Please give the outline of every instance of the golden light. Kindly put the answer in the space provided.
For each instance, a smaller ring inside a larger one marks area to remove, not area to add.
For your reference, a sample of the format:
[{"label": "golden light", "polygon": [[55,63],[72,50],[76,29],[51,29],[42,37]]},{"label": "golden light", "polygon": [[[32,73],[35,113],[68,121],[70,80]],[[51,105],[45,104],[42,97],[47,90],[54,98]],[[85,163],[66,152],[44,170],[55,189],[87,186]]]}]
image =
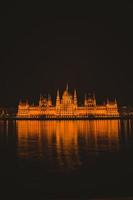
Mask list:
[{"label": "golden light", "polygon": [[109,117],[114,118],[118,118],[119,116],[118,108],[116,100],[112,102],[107,101],[107,105],[97,105],[95,95],[90,96],[85,98],[83,107],[78,105],[77,93],[75,89],[73,95],[70,94],[68,90],[68,85],[63,93],[62,97],[60,99],[59,89],[57,92],[56,103],[55,107],[53,104],[52,101],[50,94],[47,99],[42,96],[40,96],[39,104],[36,106],[30,105],[27,103],[19,103],[17,117],[22,118],[38,118],[43,117],[49,119],[59,119],[57,118],[63,119],[67,118],[72,119],[79,119],[91,117],[99,117],[104,118]]}]

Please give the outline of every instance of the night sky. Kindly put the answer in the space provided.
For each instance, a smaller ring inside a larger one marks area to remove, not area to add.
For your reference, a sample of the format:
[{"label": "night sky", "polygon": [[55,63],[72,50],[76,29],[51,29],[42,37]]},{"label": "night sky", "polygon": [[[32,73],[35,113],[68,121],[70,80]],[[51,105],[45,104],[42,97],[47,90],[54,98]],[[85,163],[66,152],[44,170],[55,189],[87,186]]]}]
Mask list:
[{"label": "night sky", "polygon": [[23,1],[22,4],[19,3],[3,5],[0,20],[0,95],[0,106],[16,106],[20,98],[24,100],[28,98],[31,102],[36,101],[37,103],[40,93],[45,94],[51,93],[52,97],[55,97],[58,87],[62,92],[68,82],[71,93],[75,87],[80,100],[84,97],[84,93],[95,92],[99,103],[101,103],[108,97],[112,99],[116,97],[120,105],[129,105],[133,106],[133,22],[133,4],[126,2],[122,4],[102,4],[95,1],[86,5],[74,4],[59,5],[55,4],[47,5],[38,1],[32,2]]}]

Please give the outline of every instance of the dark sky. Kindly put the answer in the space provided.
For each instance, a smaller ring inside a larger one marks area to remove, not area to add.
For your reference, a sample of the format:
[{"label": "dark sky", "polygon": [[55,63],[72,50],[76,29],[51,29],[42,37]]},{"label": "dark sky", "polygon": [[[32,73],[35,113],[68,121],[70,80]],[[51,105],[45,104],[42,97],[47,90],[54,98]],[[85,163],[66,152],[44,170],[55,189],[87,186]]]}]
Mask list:
[{"label": "dark sky", "polygon": [[127,1],[121,4],[111,3],[106,4],[95,1],[86,5],[80,4],[70,5],[72,4],[60,5],[54,4],[47,5],[38,1],[34,2],[23,1],[22,4],[10,3],[3,5],[0,20],[0,94],[0,102],[1,106],[15,106],[20,98],[24,99],[28,98],[31,102],[33,101],[37,102],[40,93],[45,94],[50,93],[54,97],[56,94],[56,89],[59,87],[62,93],[68,81],[71,92],[76,87],[80,99],[83,97],[85,92],[95,91],[97,99],[101,102],[109,96],[112,100],[115,96],[118,100],[120,105],[133,105],[133,17],[133,5]]}]

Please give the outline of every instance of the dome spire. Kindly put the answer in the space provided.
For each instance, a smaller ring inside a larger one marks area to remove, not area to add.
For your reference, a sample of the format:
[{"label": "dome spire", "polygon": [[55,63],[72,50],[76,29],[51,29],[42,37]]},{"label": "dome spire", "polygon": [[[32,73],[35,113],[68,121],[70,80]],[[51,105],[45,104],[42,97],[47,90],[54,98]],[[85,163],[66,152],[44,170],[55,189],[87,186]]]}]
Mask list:
[{"label": "dome spire", "polygon": [[66,90],[68,93],[68,83],[67,81]]},{"label": "dome spire", "polygon": [[56,106],[59,106],[60,104],[60,100],[59,89],[57,91],[56,104]]},{"label": "dome spire", "polygon": [[77,107],[77,93],[75,88],[74,93],[74,103]]}]

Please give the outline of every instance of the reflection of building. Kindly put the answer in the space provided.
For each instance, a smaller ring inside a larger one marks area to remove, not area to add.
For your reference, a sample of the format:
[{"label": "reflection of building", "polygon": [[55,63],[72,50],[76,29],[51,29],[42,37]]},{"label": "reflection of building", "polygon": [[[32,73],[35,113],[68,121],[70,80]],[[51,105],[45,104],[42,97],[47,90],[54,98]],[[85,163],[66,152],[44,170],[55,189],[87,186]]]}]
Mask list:
[{"label": "reflection of building", "polygon": [[42,97],[44,96],[40,96],[39,105],[37,106],[29,105],[28,102],[24,103],[19,103],[17,116],[20,117],[32,118],[36,117],[36,118],[40,117],[49,118],[78,118],[97,117],[119,117],[118,106],[117,108],[117,103],[116,101],[112,102],[106,101],[108,102],[104,105],[97,105],[95,95],[90,96],[85,98],[84,102],[84,106],[79,106],[78,103],[77,94],[75,89],[74,94],[75,95],[71,95],[68,90],[68,85],[61,98],[60,99],[59,90],[57,91],[56,104],[54,107],[50,96],[47,98]]},{"label": "reflection of building", "polygon": [[92,154],[99,152],[106,151],[117,151],[119,147],[119,120],[106,120],[78,121],[29,121],[17,120],[18,146],[18,154],[20,158],[33,158],[41,160],[45,160],[51,162],[51,166],[70,167],[70,168],[78,166],[82,164],[82,153],[88,157]]}]

